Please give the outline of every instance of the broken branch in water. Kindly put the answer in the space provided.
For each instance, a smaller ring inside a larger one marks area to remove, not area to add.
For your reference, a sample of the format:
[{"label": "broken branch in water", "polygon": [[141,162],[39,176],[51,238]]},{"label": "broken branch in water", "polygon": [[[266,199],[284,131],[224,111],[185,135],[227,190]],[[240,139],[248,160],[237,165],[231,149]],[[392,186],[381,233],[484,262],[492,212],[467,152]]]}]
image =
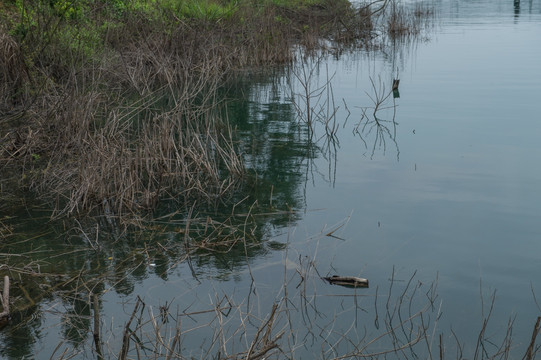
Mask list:
[{"label": "broken branch in water", "polygon": [[330,277],[323,277],[323,279],[327,281],[331,284],[349,287],[358,288],[356,287],[369,288],[369,281],[364,278],[355,277],[351,276],[340,276],[334,275]]}]

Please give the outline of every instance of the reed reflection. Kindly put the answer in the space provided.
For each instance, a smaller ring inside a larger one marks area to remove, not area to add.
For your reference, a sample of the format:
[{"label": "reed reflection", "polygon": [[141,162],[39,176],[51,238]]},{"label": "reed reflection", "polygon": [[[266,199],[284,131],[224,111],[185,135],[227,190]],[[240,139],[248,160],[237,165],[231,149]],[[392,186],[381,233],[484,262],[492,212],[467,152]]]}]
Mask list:
[{"label": "reed reflection", "polygon": [[399,97],[398,90],[398,82],[395,80],[390,91],[386,90],[386,88],[380,77],[378,77],[378,84],[370,77],[372,93],[366,93],[374,105],[366,107],[361,107],[362,112],[360,121],[355,125],[354,132],[362,141],[366,149],[370,151],[370,157],[373,158],[377,149],[382,149],[385,154],[388,142],[392,143],[396,150],[397,161],[399,158],[400,153],[397,141],[397,132],[396,111],[397,107],[395,99]]}]

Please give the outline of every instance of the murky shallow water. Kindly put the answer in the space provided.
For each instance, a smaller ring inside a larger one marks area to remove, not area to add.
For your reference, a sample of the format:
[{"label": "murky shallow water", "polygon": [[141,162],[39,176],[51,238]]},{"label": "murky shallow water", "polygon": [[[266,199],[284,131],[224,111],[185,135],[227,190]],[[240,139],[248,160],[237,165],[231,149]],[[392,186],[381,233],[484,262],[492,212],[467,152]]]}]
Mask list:
[{"label": "murky shallow water", "polygon": [[[243,86],[239,102],[230,109],[230,117],[238,119],[239,132],[245,136],[247,159],[263,180],[255,198],[276,210],[295,209],[295,215],[270,216],[260,222],[259,237],[273,242],[249,253],[194,257],[193,262],[174,263],[175,255],[133,253],[129,237],[117,247],[95,256],[82,251],[62,260],[48,258],[48,263],[74,271],[93,263],[97,273],[109,272],[117,259],[141,261],[142,265],[126,274],[113,274],[101,285],[101,324],[107,351],[119,354],[124,327],[133,310],[138,295],[156,315],[166,303],[172,318],[181,318],[187,337],[180,346],[184,356],[205,357],[199,349],[208,346],[217,326],[216,311],[204,318],[184,314],[214,308],[217,303],[236,309],[220,320],[231,325],[224,338],[237,339],[224,352],[242,351],[243,335],[243,314],[251,313],[254,319],[267,317],[274,303],[283,305],[284,298],[291,297],[291,315],[281,320],[298,358],[323,357],[336,357],[346,352],[347,345],[334,345],[345,332],[355,341],[382,332],[387,304],[394,303],[414,273],[417,290],[411,308],[421,309],[436,282],[438,296],[423,321],[430,323],[431,346],[435,349],[440,332],[453,349],[452,329],[464,345],[464,356],[471,356],[494,290],[496,295],[489,329],[494,343],[503,338],[509,318],[515,319],[513,334],[516,357],[524,355],[539,311],[532,291],[540,298],[541,242],[541,191],[539,99],[541,92],[541,2],[523,0],[518,7],[511,1],[434,1],[439,24],[423,38],[392,45],[383,53],[358,53],[322,59],[312,80],[312,90],[324,85],[331,78],[332,94],[324,91],[319,103],[334,100],[337,136],[330,143],[321,124],[317,123],[313,142],[291,103],[291,88],[302,108],[302,85],[292,74],[278,74],[275,78]],[[1,355],[7,358],[33,357],[40,358],[59,357],[65,347],[81,352],[78,356],[91,357],[91,311],[86,299],[43,298],[27,326],[1,333]],[[323,283],[318,277],[333,274],[361,276],[370,279],[370,289],[343,289]],[[398,70],[400,98],[389,98],[378,115],[381,127],[377,128],[371,115],[375,91],[387,94]],[[39,232],[55,232],[32,245],[48,253],[52,236],[67,248],[86,243],[79,238],[66,239],[56,230],[44,229],[38,220]],[[156,241],[180,241],[184,236],[172,233],[164,237],[140,239],[141,243]],[[371,346],[369,353],[389,349],[389,340]],[[425,346],[418,350],[421,358],[427,357]],[[283,282],[288,283],[289,294],[284,294]],[[77,321],[70,320],[69,313],[78,314]],[[363,107],[369,118],[362,119]],[[310,62],[305,69],[317,68]]]}]

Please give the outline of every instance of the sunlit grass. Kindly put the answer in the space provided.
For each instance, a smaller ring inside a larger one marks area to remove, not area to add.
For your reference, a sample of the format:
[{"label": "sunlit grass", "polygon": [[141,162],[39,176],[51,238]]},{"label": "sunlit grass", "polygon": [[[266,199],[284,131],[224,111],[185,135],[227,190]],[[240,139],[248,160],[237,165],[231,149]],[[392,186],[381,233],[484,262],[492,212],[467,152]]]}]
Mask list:
[{"label": "sunlit grass", "polygon": [[221,3],[209,0],[184,0],[186,1],[176,2],[174,6],[179,16],[183,18],[202,19],[212,21],[217,21],[221,19],[227,19],[231,17],[237,9],[238,6],[236,1],[232,1]]}]

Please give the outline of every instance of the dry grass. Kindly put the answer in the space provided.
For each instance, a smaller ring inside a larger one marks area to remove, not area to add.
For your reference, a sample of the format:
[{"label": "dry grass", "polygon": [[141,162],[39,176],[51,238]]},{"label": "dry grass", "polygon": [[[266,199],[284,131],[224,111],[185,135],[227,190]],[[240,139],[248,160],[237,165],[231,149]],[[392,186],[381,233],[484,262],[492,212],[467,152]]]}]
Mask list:
[{"label": "dry grass", "polygon": [[[187,204],[198,198],[210,203],[230,193],[245,172],[241,155],[236,148],[234,133],[225,116],[218,92],[225,79],[241,69],[270,64],[292,64],[296,55],[295,43],[308,51],[328,48],[323,40],[332,40],[337,46],[367,38],[367,12],[356,11],[346,2],[329,2],[303,7],[293,7],[268,4],[263,6],[242,2],[231,18],[214,22],[203,19],[178,19],[174,13],[163,13],[157,17],[135,11],[126,13],[114,24],[103,23],[102,44],[94,49],[91,43],[84,43],[89,31],[80,23],[70,31],[76,31],[78,42],[66,43],[67,24],[53,14],[40,12],[34,25],[24,23],[26,34],[20,42],[2,32],[0,44],[5,50],[2,54],[2,96],[19,101],[14,115],[3,119],[10,128],[0,144],[2,169],[19,169],[19,179],[23,189],[34,191],[53,205],[56,217],[96,211],[118,217],[154,209],[161,199],[184,199]],[[19,96],[30,82],[25,63],[31,63],[34,80],[31,99]],[[104,21],[97,14],[93,21]]]},{"label": "dry grass", "polygon": [[9,112],[17,101],[23,101],[26,96],[24,93],[24,87],[30,80],[29,74],[19,45],[15,39],[6,33],[4,28],[0,26],[0,110],[0,114]]},{"label": "dry grass", "polygon": [[[98,112],[103,107],[99,94],[87,94],[81,96],[75,95],[62,100],[62,104],[49,118],[42,117],[43,127],[38,134],[27,132],[23,144],[12,155],[28,156],[25,170],[27,186],[55,199],[57,215],[69,215],[96,209],[109,215],[127,215],[143,209],[153,209],[159,200],[165,197],[175,199],[204,199],[210,202],[233,189],[235,181],[241,177],[244,171],[241,158],[235,150],[230,127],[221,120],[218,109],[189,103],[194,99],[177,98],[175,107],[169,110],[160,109],[156,102],[159,97],[154,93],[144,98],[140,104],[130,109],[116,108],[105,114]],[[41,114],[35,113],[36,118],[40,118]]]},{"label": "dry grass", "polygon": [[419,35],[424,28],[429,25],[434,13],[432,8],[422,3],[416,3],[413,7],[398,3],[396,0],[390,0],[390,4],[385,11],[386,23],[386,32],[393,38],[408,36],[414,36]]}]

